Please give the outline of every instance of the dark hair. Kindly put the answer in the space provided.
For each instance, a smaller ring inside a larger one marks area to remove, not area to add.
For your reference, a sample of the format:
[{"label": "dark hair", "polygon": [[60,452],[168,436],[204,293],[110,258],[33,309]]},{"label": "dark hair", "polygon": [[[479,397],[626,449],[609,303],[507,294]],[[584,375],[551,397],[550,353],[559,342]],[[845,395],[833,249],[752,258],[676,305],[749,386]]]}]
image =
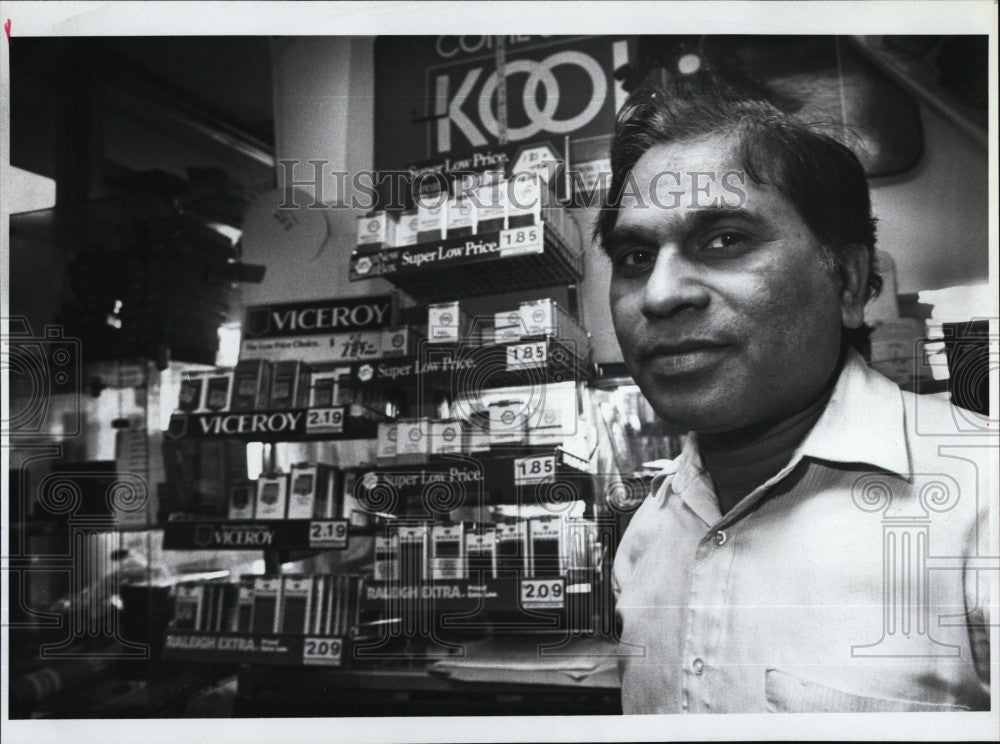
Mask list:
[{"label": "dark hair", "polygon": [[[602,242],[617,222],[619,203],[631,170],[643,154],[655,145],[702,138],[719,133],[735,135],[735,156],[753,182],[771,185],[792,203],[825,250],[832,266],[837,266],[844,249],[854,244],[866,247],[870,263],[866,301],[880,292],[883,280],[875,271],[875,221],[871,214],[869,190],[863,167],[854,152],[836,139],[782,111],[769,102],[745,94],[699,75],[677,78],[669,88],[645,85],[633,93],[619,113],[611,146],[611,183],[595,224],[594,237]],[[871,327],[864,325],[857,329],[843,328],[843,340],[869,356]]]}]

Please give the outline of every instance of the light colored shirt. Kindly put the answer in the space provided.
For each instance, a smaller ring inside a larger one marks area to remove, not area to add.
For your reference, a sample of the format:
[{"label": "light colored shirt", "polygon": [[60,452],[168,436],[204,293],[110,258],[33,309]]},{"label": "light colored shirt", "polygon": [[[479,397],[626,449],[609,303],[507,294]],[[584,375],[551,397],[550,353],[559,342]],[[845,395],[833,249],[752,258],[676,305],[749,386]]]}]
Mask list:
[{"label": "light colored shirt", "polygon": [[987,709],[989,705],[989,591],[1000,565],[987,531],[988,508],[997,502],[996,437],[972,414],[937,400],[904,392],[853,354],[845,364],[826,409],[785,467],[722,516],[692,434],[678,457],[654,479],[652,492],[633,516],[617,551],[613,572],[617,609],[623,624],[619,653],[624,713],[887,711]]}]

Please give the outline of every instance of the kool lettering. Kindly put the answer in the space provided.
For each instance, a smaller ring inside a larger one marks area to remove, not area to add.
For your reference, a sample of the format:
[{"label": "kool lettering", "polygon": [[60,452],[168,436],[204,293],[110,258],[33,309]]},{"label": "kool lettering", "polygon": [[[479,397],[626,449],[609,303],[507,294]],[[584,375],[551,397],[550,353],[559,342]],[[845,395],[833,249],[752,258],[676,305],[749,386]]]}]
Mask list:
[{"label": "kool lettering", "polygon": [[198,418],[203,434],[224,435],[231,435],[253,433],[271,433],[294,432],[303,415],[303,411],[290,411],[286,412],[205,415]]},{"label": "kool lettering", "polygon": [[323,330],[343,327],[356,328],[384,325],[388,306],[384,304],[364,304],[353,307],[338,306],[321,308],[309,308],[297,310],[273,311],[272,318],[274,326],[282,332]]}]

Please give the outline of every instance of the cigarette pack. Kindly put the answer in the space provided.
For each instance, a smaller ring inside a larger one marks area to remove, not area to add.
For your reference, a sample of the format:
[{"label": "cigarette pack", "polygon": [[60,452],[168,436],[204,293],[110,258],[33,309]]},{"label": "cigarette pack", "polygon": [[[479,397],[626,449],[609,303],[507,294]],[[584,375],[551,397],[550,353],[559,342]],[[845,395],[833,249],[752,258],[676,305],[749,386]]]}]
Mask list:
[{"label": "cigarette pack", "polygon": [[178,585],[176,590],[174,619],[172,624],[176,629],[195,630],[201,630],[205,604],[205,585],[200,583],[187,583]]},{"label": "cigarette pack", "polygon": [[447,229],[449,238],[474,235],[476,223],[476,213],[474,201],[470,198],[454,196],[450,199],[448,205]]},{"label": "cigarette pack", "polygon": [[403,525],[398,527],[400,564],[400,581],[405,585],[419,584],[428,579],[429,575],[429,550],[430,532],[427,524]]},{"label": "cigarette pack", "polygon": [[430,454],[462,453],[464,445],[463,428],[458,420],[443,420],[430,422]]},{"label": "cigarette pack", "polygon": [[506,191],[507,186],[505,180],[489,180],[481,183],[476,191],[477,207],[477,234],[502,231],[505,227]]},{"label": "cigarette pack", "polygon": [[326,606],[328,595],[330,588],[329,576],[323,574],[313,575],[313,591],[311,612],[308,622],[307,633],[324,634],[326,615]]},{"label": "cigarette pack", "polygon": [[271,362],[260,359],[247,359],[239,361],[235,368],[232,399],[230,409],[234,411],[248,411],[263,410],[267,405],[270,387]]},{"label": "cigarette pack", "polygon": [[480,578],[495,578],[497,574],[497,534],[495,528],[485,528],[473,531],[467,531],[465,535],[465,543],[468,578],[474,580]]},{"label": "cigarette pack", "polygon": [[377,581],[400,581],[400,554],[399,535],[395,533],[376,536],[374,543],[373,579]]},{"label": "cigarette pack", "polygon": [[425,418],[399,420],[397,424],[397,459],[406,462],[421,462],[426,459],[430,451],[429,436],[429,420]]},{"label": "cigarette pack", "polygon": [[519,313],[525,336],[554,336],[567,343],[575,344],[577,357],[583,358],[589,343],[586,331],[556,302],[548,298],[520,303]]},{"label": "cigarette pack", "polygon": [[377,430],[376,447],[376,459],[380,462],[387,462],[395,459],[397,454],[397,422],[383,422],[378,424]]},{"label": "cigarette pack", "polygon": [[418,228],[418,243],[432,242],[447,238],[448,217],[448,196],[445,191],[433,194],[420,195],[417,200]]},{"label": "cigarette pack", "polygon": [[204,406],[208,411],[219,412],[229,411],[230,401],[234,375],[233,371],[210,374],[206,376],[206,385]]},{"label": "cigarette pack", "polygon": [[284,575],[283,579],[281,624],[276,632],[299,635],[308,632],[307,624],[311,614],[311,608],[313,581],[311,576]]},{"label": "cigarette pack", "polygon": [[541,517],[531,519],[528,524],[530,557],[530,575],[537,578],[544,577],[554,577],[562,575],[563,561],[563,540],[562,519],[555,517]]},{"label": "cigarette pack", "polygon": [[288,494],[288,474],[275,474],[268,476],[262,475],[257,482],[257,493],[255,513],[255,519],[286,519]]},{"label": "cigarette pack", "polygon": [[465,554],[464,526],[460,523],[452,525],[437,524],[432,527],[432,578],[436,580],[441,579],[461,579],[466,577]]},{"label": "cigarette pack", "polygon": [[490,446],[498,445],[523,444],[526,438],[526,423],[525,406],[523,402],[518,400],[503,400],[489,404]]},{"label": "cigarette pack", "polygon": [[529,556],[526,523],[520,520],[501,522],[496,525],[497,553],[497,563],[498,571],[516,571],[523,572],[526,577],[529,571]]},{"label": "cigarette pack", "polygon": [[343,487],[341,493],[341,518],[346,519],[352,527],[367,527],[371,522],[372,512],[355,497],[355,488],[358,482],[356,470],[348,470],[340,471],[342,475]]},{"label": "cigarette pack", "polygon": [[292,466],[290,476],[290,489],[287,514],[289,519],[309,519],[332,518],[338,511],[336,488],[337,486],[336,469],[323,463],[308,464],[303,463]]},{"label": "cigarette pack", "polygon": [[357,229],[356,246],[360,249],[370,248],[376,250],[386,247],[395,246],[397,221],[392,213],[378,211],[368,216],[357,218]]},{"label": "cigarette pack", "polygon": [[232,520],[249,520],[254,518],[256,484],[252,481],[246,480],[231,484],[229,490],[229,504],[228,517]]},{"label": "cigarette pack", "polygon": [[422,337],[415,328],[403,327],[404,328],[388,329],[382,331],[382,357],[387,358],[406,356],[416,354],[419,341]]},{"label": "cigarette pack", "polygon": [[484,422],[476,421],[468,422],[465,426],[464,439],[466,450],[471,453],[488,451],[490,448],[490,435],[488,415],[484,418]]},{"label": "cigarette pack", "polygon": [[493,343],[497,344],[501,344],[520,341],[524,331],[520,311],[503,311],[494,314],[494,334]]},{"label": "cigarette pack", "polygon": [[458,301],[453,301],[428,305],[427,312],[428,321],[427,328],[427,341],[435,343],[457,343],[462,340],[467,326],[466,319]]},{"label": "cigarette pack", "polygon": [[251,623],[252,632],[266,634],[278,633],[281,614],[282,576],[259,576],[255,579],[253,591],[254,595]]},{"label": "cigarette pack", "polygon": [[399,217],[399,221],[396,227],[395,247],[404,247],[416,244],[418,242],[419,224],[418,212],[412,210],[401,213]]},{"label": "cigarette pack", "polygon": [[236,604],[236,610],[233,615],[233,623],[230,629],[235,632],[251,633],[254,595],[254,577],[250,575],[240,576]]},{"label": "cigarette pack", "polygon": [[269,408],[289,408],[306,407],[308,403],[311,370],[306,363],[297,361],[281,361],[273,363]]},{"label": "cigarette pack", "polygon": [[517,174],[507,182],[506,199],[507,227],[512,228],[539,224],[541,220],[542,193],[544,188],[540,176],[537,172],[522,172]]},{"label": "cigarette pack", "polygon": [[199,374],[190,373],[182,375],[178,407],[179,410],[185,412],[194,412],[203,409],[203,392],[205,385],[205,379],[203,375]]},{"label": "cigarette pack", "polygon": [[339,404],[339,380],[342,374],[341,370],[326,370],[322,371],[312,371],[309,398],[309,407],[329,407]]}]

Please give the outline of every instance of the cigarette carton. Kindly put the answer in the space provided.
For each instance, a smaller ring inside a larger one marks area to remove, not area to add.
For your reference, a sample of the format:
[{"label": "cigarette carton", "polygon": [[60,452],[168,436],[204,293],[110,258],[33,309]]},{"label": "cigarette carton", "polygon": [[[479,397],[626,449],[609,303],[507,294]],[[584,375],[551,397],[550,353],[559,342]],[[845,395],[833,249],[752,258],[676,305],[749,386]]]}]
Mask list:
[{"label": "cigarette carton", "polygon": [[432,579],[461,579],[466,577],[464,530],[463,523],[451,525],[436,524],[432,529]]},{"label": "cigarette carton", "polygon": [[257,493],[255,513],[255,519],[285,519],[287,514],[288,474],[277,474],[270,476],[261,476],[257,482]]},{"label": "cigarette carton", "polygon": [[234,372],[233,393],[230,407],[232,411],[249,411],[262,410],[266,408],[270,389],[271,363],[262,359],[246,359],[238,362]]},{"label": "cigarette carton", "polygon": [[228,515],[230,520],[249,520],[254,518],[256,484],[252,481],[246,480],[231,485],[229,491],[229,506]]}]

